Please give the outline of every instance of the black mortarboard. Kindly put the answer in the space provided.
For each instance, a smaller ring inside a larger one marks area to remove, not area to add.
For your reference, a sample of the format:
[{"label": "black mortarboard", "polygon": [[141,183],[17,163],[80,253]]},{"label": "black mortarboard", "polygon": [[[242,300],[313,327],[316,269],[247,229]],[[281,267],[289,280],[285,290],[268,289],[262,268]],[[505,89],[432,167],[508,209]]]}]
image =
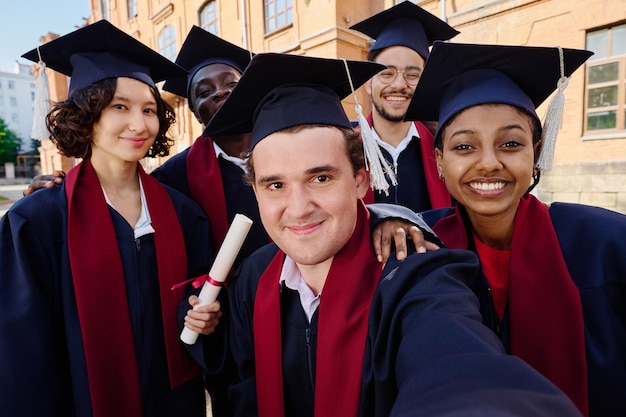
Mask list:
[{"label": "black mortarboard", "polygon": [[[567,78],[594,53],[584,50],[548,47],[460,44],[436,42],[415,91],[406,113],[405,120],[435,120],[439,122],[439,130],[454,116],[461,111],[472,106],[491,103],[512,105],[525,110],[539,120],[535,110],[540,105],[558,88],[561,95],[567,83]],[[552,146],[556,137],[556,132],[551,132],[549,141],[544,140],[543,147]],[[556,113],[556,120],[551,121],[550,126],[559,126],[561,114]],[[560,99],[561,112],[563,102]]]},{"label": "black mortarboard", "polygon": [[437,17],[411,2],[406,1],[398,4],[350,27],[373,38],[375,42],[370,51],[378,50],[393,46],[404,46],[414,50],[425,60],[429,57],[429,46],[438,40],[447,40],[461,33]]},{"label": "black mortarboard", "polygon": [[188,98],[189,86],[193,77],[199,69],[211,64],[224,64],[234,68],[241,73],[245,70],[251,59],[252,53],[247,50],[222,39],[197,26],[193,26],[186,38],[176,59],[176,63],[188,71],[188,76],[168,79],[163,86],[163,89],[183,97]]},{"label": "black mortarboard", "polygon": [[[252,132],[251,149],[263,138],[275,132],[288,127],[305,124],[325,124],[352,128],[341,104],[341,100],[377,73],[384,69],[382,65],[361,61],[349,61],[301,56],[287,54],[263,53],[254,57],[230,95],[206,126],[205,133],[212,136],[221,135],[231,135]],[[349,76],[346,67],[346,63],[349,70]]]},{"label": "black mortarboard", "polygon": [[[561,76],[558,49],[554,47],[509,46],[495,45],[461,44],[436,42],[415,91],[414,98],[409,105],[405,120],[438,120],[441,126],[461,110],[478,104],[495,103],[510,104],[524,109],[535,115],[535,109],[553,93]],[[564,74],[567,78],[593,54],[589,51],[563,48]]]},{"label": "black mortarboard", "polygon": [[185,70],[142,43],[105,20],[100,21],[76,30],[42,45],[21,56],[35,62],[43,61],[49,68],[71,77],[69,88],[70,93],[107,78],[124,77],[134,78],[152,86],[156,82],[186,74]]}]

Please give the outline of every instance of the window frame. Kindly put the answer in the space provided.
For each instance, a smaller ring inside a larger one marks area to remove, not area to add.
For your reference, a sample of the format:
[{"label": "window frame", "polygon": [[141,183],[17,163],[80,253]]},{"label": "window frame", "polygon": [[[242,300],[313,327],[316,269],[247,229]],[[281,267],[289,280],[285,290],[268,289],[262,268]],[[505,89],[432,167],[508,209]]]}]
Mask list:
[{"label": "window frame", "polygon": [[[176,36],[176,31],[174,25],[167,25],[158,33],[157,38],[158,52],[165,57],[172,61],[176,60],[177,53]],[[164,43],[161,42],[168,42]]]},{"label": "window frame", "polygon": [[[607,31],[607,35],[606,44],[602,46],[606,49],[606,56],[594,58],[594,55],[586,62],[585,69],[583,130],[584,136],[589,137],[607,135],[626,132],[626,54],[616,55],[612,55],[613,31],[618,28],[623,29],[626,24],[623,23],[609,27],[586,32],[586,42],[588,45],[590,35],[597,34],[603,31]],[[617,96],[616,103],[600,107],[590,107],[590,94],[592,90],[602,88],[614,86],[617,88],[616,93]],[[590,79],[594,67],[611,64],[616,62],[618,67],[616,79],[592,83]],[[595,115],[605,112],[612,112],[616,112],[615,121],[615,127],[589,129],[589,117]]]},{"label": "window frame", "polygon": [[[264,26],[264,31],[265,35],[273,33],[290,26],[293,25],[293,0],[281,0],[284,4],[284,8],[280,10],[276,10],[276,5],[280,0],[263,0]],[[282,15],[284,18],[284,23],[279,26],[278,21]],[[269,15],[268,9],[273,6],[273,14]]]},{"label": "window frame", "polygon": [[[202,5],[198,12],[198,26],[207,31],[219,37],[218,5],[218,2],[215,0],[209,0]],[[203,15],[210,15],[207,17],[213,17],[213,19],[208,20],[205,22],[203,22]],[[208,9],[212,7],[213,8],[212,12]],[[207,13],[204,12],[207,11]]]}]

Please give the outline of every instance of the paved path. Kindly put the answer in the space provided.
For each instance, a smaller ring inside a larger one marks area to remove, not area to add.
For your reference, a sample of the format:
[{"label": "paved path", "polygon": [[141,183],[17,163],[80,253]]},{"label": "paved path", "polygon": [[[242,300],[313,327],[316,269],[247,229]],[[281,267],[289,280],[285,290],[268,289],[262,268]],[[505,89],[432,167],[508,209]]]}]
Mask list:
[{"label": "paved path", "polygon": [[12,206],[12,204],[16,201],[22,198],[22,192],[27,188],[28,184],[18,184],[14,185],[0,185],[0,196],[7,198],[9,200],[0,199],[0,217]]}]

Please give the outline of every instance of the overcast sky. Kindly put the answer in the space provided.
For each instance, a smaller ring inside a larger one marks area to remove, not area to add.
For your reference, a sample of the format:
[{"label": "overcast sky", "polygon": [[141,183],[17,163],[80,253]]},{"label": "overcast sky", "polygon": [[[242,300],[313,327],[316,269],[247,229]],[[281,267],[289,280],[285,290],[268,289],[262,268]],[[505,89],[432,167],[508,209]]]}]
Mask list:
[{"label": "overcast sky", "polygon": [[22,63],[31,63],[20,56],[39,45],[39,38],[49,32],[63,35],[72,31],[75,27],[83,24],[83,18],[89,16],[90,0],[64,0],[60,1],[46,0],[12,0],[3,2],[2,9],[2,17],[0,25],[0,71],[12,73],[15,59]]}]

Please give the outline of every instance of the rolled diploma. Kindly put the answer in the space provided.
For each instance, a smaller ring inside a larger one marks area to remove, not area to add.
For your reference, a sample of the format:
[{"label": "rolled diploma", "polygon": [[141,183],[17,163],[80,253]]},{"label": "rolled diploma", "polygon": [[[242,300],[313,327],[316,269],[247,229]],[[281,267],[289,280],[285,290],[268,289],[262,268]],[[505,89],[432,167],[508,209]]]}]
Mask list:
[{"label": "rolled diploma", "polygon": [[[209,277],[218,282],[223,283],[227,277],[236,257],[240,250],[253,222],[247,217],[241,214],[236,214],[211,268],[209,273]],[[195,309],[203,305],[209,304],[215,301],[219,292],[222,287],[211,283],[206,280],[198,297],[200,302],[193,308]],[[195,344],[199,335],[198,333],[184,326],[179,338],[185,343],[191,345]]]}]

